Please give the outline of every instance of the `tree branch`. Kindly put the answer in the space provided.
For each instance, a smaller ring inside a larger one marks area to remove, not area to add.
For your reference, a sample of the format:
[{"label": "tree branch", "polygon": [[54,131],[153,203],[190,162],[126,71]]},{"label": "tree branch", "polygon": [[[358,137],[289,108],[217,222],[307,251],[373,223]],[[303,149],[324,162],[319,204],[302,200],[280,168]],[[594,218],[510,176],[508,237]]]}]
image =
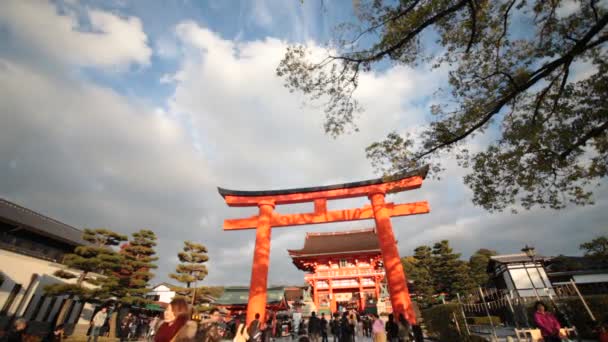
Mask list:
[{"label": "tree branch", "polygon": [[397,20],[406,15],[409,14],[420,1],[421,0],[416,0],[407,8],[394,16],[378,24],[372,26],[362,32],[349,43],[353,44],[357,41],[364,35],[377,29],[389,23],[389,22]]},{"label": "tree branch", "polygon": [[356,58],[345,56],[331,56],[332,59],[356,63],[368,63],[383,58],[383,57],[392,53],[407,44],[426,28],[447,16],[459,10],[465,6],[468,0],[461,0],[454,5],[436,14],[411,31],[395,44],[384,50],[370,56],[361,58]]},{"label": "tree branch", "polygon": [[418,160],[442,148],[457,142],[465,138],[484,125],[496,114],[500,111],[505,104],[514,99],[517,95],[526,90],[565,63],[570,63],[574,57],[599,44],[598,40],[591,44],[587,45],[588,42],[608,24],[608,13],[602,17],[600,21],[590,29],[580,41],[576,44],[563,56],[551,62],[546,64],[534,72],[526,82],[514,88],[510,93],[498,100],[494,106],[483,116],[481,120],[461,134],[457,135],[453,138],[439,144],[416,156],[414,159]]},{"label": "tree branch", "polygon": [[576,149],[580,147],[585,145],[588,140],[597,136],[601,135],[604,131],[608,130],[608,120],[601,125],[593,128],[583,136],[579,138],[576,142],[567,149],[560,154],[560,159],[564,159]]},{"label": "tree branch", "polygon": [[465,54],[468,54],[474,42],[476,34],[477,29],[476,24],[476,8],[474,0],[467,0],[470,9],[471,19],[471,26],[472,24],[470,38],[465,51]]},{"label": "tree branch", "polygon": [[496,61],[496,66],[497,70],[499,68],[500,52],[500,46],[502,39],[506,36],[507,32],[509,13],[511,9],[514,5],[516,1],[517,0],[512,0],[509,4],[503,16],[503,29],[502,33],[497,42]]}]

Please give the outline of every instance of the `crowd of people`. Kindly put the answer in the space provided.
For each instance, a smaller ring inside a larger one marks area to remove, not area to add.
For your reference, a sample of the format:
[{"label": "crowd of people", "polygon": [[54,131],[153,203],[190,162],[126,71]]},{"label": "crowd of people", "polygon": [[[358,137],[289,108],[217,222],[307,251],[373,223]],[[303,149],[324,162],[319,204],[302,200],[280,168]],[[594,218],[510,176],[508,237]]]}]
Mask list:
[{"label": "crowd of people", "polygon": [[323,314],[319,317],[313,312],[308,322],[304,322],[305,330],[300,329],[299,334],[302,335],[307,333],[307,339],[311,342],[327,342],[331,334],[333,342],[355,342],[360,341],[364,337],[372,338],[374,342],[398,342],[423,341],[422,330],[417,326],[411,326],[402,314],[397,318],[390,314],[386,321],[374,314],[368,314],[360,315],[353,311],[346,311],[341,314],[335,313],[328,322]]},{"label": "crowd of people", "polygon": [[[255,319],[247,325],[243,316],[237,316],[225,323],[218,309],[210,309],[208,318],[200,322],[191,319],[192,313],[187,302],[181,298],[176,298],[167,307],[162,318],[157,316],[149,317],[129,312],[119,322],[120,341],[134,340],[154,342],[218,342],[231,339],[235,342],[272,342],[275,338],[289,336],[299,342],[329,342],[330,337],[333,342],[359,342],[365,338],[372,338],[373,342],[423,342],[422,330],[418,325],[410,325],[402,314],[394,317],[391,313],[385,320],[374,314],[360,314],[355,311],[347,311],[326,316],[323,312],[319,316],[314,311],[306,321],[298,312],[289,316],[270,313],[266,322],[261,322],[259,313],[255,315]],[[556,316],[547,310],[544,303],[538,301],[533,319],[536,326],[541,331],[544,342],[562,341],[566,337],[561,331],[561,326]],[[97,342],[99,336],[107,336],[109,316],[107,308],[102,307],[94,316],[90,324],[88,342]],[[16,319],[10,332],[0,338],[0,342],[27,342],[32,341],[26,333],[27,323],[24,319]],[[61,342],[63,337],[63,325],[58,325],[42,341]],[[603,324],[597,331],[600,342],[608,342],[608,330]]]}]

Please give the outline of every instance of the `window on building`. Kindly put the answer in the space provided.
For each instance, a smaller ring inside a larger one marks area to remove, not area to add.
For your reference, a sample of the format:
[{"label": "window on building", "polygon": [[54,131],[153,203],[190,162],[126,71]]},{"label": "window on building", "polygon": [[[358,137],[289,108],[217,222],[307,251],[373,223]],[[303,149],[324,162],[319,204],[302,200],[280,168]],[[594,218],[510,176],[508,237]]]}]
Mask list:
[{"label": "window on building", "polygon": [[339,263],[340,264],[340,268],[343,268],[348,266],[348,263],[346,259],[341,259]]}]

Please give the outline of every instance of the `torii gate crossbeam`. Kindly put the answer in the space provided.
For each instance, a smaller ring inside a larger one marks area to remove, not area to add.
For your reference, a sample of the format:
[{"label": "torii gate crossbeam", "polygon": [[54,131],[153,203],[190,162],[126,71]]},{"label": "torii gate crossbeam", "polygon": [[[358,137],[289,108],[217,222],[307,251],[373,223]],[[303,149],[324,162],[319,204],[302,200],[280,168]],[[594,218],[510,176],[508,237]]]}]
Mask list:
[{"label": "torii gate crossbeam", "polygon": [[[311,224],[370,219],[374,219],[382,253],[393,311],[397,314],[402,313],[411,323],[415,323],[416,319],[411,303],[405,277],[391,223],[391,217],[424,214],[430,211],[427,201],[403,204],[385,203],[385,194],[416,189],[420,187],[428,171],[428,166],[417,170],[396,174],[389,177],[357,182],[318,187],[263,191],[243,191],[217,188],[229,206],[258,206],[259,214],[252,217],[240,219],[228,219],[224,221],[224,230],[257,229],[246,321],[248,325],[258,312],[261,316],[261,321],[265,320],[266,297],[271,235],[271,228]],[[361,208],[327,211],[327,200],[342,199],[367,196],[372,204]],[[275,205],[314,202],[314,211],[309,213],[287,214],[280,214],[274,211]]]}]

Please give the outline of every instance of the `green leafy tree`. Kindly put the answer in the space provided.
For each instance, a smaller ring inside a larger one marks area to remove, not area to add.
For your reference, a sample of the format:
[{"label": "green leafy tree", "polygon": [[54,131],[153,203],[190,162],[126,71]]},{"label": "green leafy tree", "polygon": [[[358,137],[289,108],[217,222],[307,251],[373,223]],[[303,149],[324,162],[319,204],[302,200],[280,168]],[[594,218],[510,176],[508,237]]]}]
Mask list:
[{"label": "green leafy tree", "polygon": [[469,275],[470,272],[468,264],[464,261],[459,259],[460,253],[454,253],[447,240],[443,240],[434,244],[432,252],[433,257],[432,272],[435,283],[435,290],[439,293],[445,293],[451,298],[456,297],[456,293],[467,293],[475,286]]},{"label": "green leafy tree", "polygon": [[434,285],[435,283],[433,269],[434,262],[431,248],[428,246],[419,246],[414,251],[414,256],[402,259],[408,278],[414,282],[414,288],[416,293],[420,296],[419,301],[425,306],[432,303],[435,292],[436,294]]},{"label": "green leafy tree", "polygon": [[207,268],[205,264],[208,260],[207,249],[204,245],[188,241],[185,241],[183,251],[178,253],[178,257],[181,263],[176,266],[176,273],[171,274],[168,276],[187,286],[185,287],[173,289],[182,295],[187,294],[192,298],[193,294],[198,299],[195,283],[204,280],[208,272]]},{"label": "green leafy tree", "polygon": [[[362,109],[355,96],[362,72],[384,67],[389,63],[410,66],[433,61],[433,68],[449,69],[448,83],[439,91],[436,104],[430,110],[435,119],[416,136],[393,134],[367,147],[367,156],[378,169],[385,172],[414,168],[431,162],[435,174],[442,169],[441,162],[445,153],[455,154],[461,165],[473,169],[463,180],[473,191],[473,203],[491,211],[539,206],[560,209],[570,203],[581,205],[593,203],[590,184],[595,183],[608,174],[608,51],[608,11],[606,2],[594,0],[569,2],[557,0],[406,0],[389,2],[363,0],[355,2],[360,25],[344,25],[324,56],[319,59],[304,45],[290,46],[276,70],[290,90],[302,92],[312,100],[325,102],[325,131],[334,137],[356,129],[356,116]],[[483,134],[490,136],[480,150],[471,151],[466,144],[474,137]],[[585,72],[573,72],[582,62],[589,66]],[[436,34],[437,40],[423,39],[430,33]]]},{"label": "green leafy tree", "polygon": [[483,286],[487,284],[489,280],[489,275],[487,271],[488,264],[491,256],[497,255],[496,251],[483,248],[478,250],[470,257],[469,262],[469,266],[471,274],[471,279],[476,286]]},{"label": "green leafy tree", "polygon": [[[77,278],[75,284],[55,284],[49,285],[44,288],[46,294],[53,295],[69,295],[70,299],[64,302],[57,319],[58,323],[63,321],[72,301],[71,296],[78,296],[81,300],[100,299],[107,298],[115,294],[112,290],[118,282],[118,278],[114,274],[121,266],[121,257],[114,248],[128,237],[106,229],[85,229],[83,239],[90,244],[77,247],[73,254],[67,254],[64,258],[63,263],[68,269],[56,271],[55,275],[65,279]],[[94,285],[96,288],[85,287],[85,284]],[[76,274],[69,270],[76,270],[81,271]]]},{"label": "green leafy tree", "polygon": [[156,252],[155,249],[157,238],[154,232],[147,230],[141,230],[132,234],[132,238],[124,247],[121,251],[124,260],[119,274],[121,286],[124,286],[125,292],[122,301],[129,304],[136,303],[146,303],[145,295],[150,292],[149,281],[155,275],[149,270],[157,268],[155,262],[159,258],[155,256]]},{"label": "green leafy tree", "polygon": [[580,249],[585,250],[585,256],[608,264],[608,236],[600,236],[588,242],[584,243],[580,245]]}]

